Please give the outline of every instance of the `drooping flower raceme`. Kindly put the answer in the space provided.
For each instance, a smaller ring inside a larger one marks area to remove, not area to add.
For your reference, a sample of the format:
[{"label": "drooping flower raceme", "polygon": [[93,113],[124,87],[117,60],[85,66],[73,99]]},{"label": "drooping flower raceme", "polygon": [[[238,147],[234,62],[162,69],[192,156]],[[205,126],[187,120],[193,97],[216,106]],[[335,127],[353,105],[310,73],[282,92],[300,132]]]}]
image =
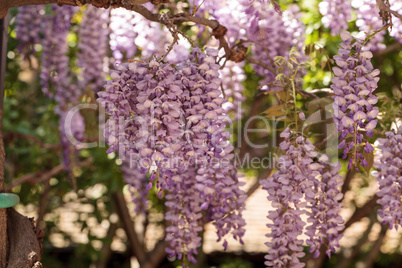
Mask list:
[{"label": "drooping flower raceme", "polygon": [[59,123],[59,128],[63,150],[63,161],[70,178],[71,179],[73,168],[77,163],[77,147],[71,143],[73,139],[80,141],[83,137],[85,130],[85,123],[83,117],[76,111],[71,120],[66,120],[69,118],[69,111],[71,107],[79,103],[79,98],[82,93],[82,87],[78,85],[69,67],[69,63],[67,37],[73,14],[77,11],[77,7],[66,6],[60,7],[53,4],[51,14],[45,16],[43,22],[43,27],[44,37],[42,41],[43,51],[42,50],[41,80],[42,90],[47,96],[56,99],[55,113],[60,116]]},{"label": "drooping flower raceme", "polygon": [[346,30],[348,27],[348,22],[351,18],[352,7],[351,6],[350,0],[324,0],[319,3],[319,9],[321,14],[323,15],[322,22],[324,26],[331,29],[331,34],[334,36],[338,35],[342,31]]},{"label": "drooping flower raceme", "polygon": [[[390,32],[390,36],[394,37],[398,42],[402,44],[402,20],[392,15],[392,20],[393,24],[392,29]],[[402,2],[398,0],[390,0],[390,8],[395,11],[398,12],[399,15],[402,15]]]},{"label": "drooping flower raceme", "polygon": [[[221,96],[219,73],[219,65],[215,64],[214,58],[219,54],[216,50],[207,50],[210,56],[202,53],[195,48],[189,59],[182,70],[186,78],[183,82],[189,90],[189,97],[184,96],[183,105],[187,124],[186,135],[187,142],[186,146],[190,162],[198,166],[196,179],[198,188],[202,191],[203,207],[208,208],[209,214],[217,229],[219,241],[230,233],[236,239],[240,240],[244,233],[244,228],[245,223],[241,213],[244,209],[245,195],[239,188],[239,183],[236,169],[233,165],[233,153],[234,147],[229,143],[230,133],[224,129],[230,120],[221,106],[224,100]],[[227,240],[223,240],[226,249]]]},{"label": "drooping flower raceme", "polygon": [[[246,38],[245,32],[242,28],[247,22],[247,18],[244,11],[244,7],[240,1],[233,1],[223,0],[218,2],[210,0],[196,0],[195,3],[199,8],[196,15],[206,15],[210,18],[217,19],[221,25],[225,26],[227,30],[225,37],[228,41],[229,45],[232,46],[238,41]],[[220,70],[223,91],[228,100],[223,106],[226,111],[234,112],[234,118],[237,119],[241,118],[243,111],[240,103],[246,99],[243,94],[244,88],[243,83],[246,77],[244,71],[244,62],[236,63],[232,61],[227,61],[224,68]],[[210,39],[207,45],[209,47],[219,47],[219,42],[215,39]],[[223,57],[224,51],[221,50],[222,55]]]},{"label": "drooping flower raceme", "polygon": [[[291,71],[287,67],[280,69],[275,63],[275,57],[279,56],[288,59],[291,48],[295,46],[298,55],[297,60],[302,63],[304,57],[304,53],[302,49],[304,40],[304,26],[300,21],[300,11],[298,7],[294,5],[289,5],[288,9],[279,15],[273,8],[268,8],[257,0],[253,5],[248,7],[245,12],[250,16],[248,22],[245,26],[247,29],[247,38],[254,42],[251,51],[259,61],[270,67],[270,70],[260,65],[255,64],[254,69],[258,75],[263,77],[259,85],[263,85],[262,90],[267,91],[279,91],[284,89],[283,85],[275,79],[278,74],[284,74],[287,76],[291,75]],[[303,72],[300,67],[298,78]]]},{"label": "drooping flower raceme", "polygon": [[148,205],[146,185],[148,184],[148,179],[146,175],[141,173],[136,162],[129,159],[127,159],[122,163],[121,168],[125,182],[128,185],[132,200],[135,206],[135,211],[138,213],[144,213]]},{"label": "drooping flower raceme", "polygon": [[[141,60],[149,60],[155,57],[160,57],[164,55],[167,51],[168,47],[172,44],[173,40],[171,34],[167,28],[163,26],[159,23],[151,21],[147,19],[142,16],[138,14],[134,16],[134,21],[135,25],[134,29],[138,34],[135,40],[136,45],[140,48],[141,52]],[[189,52],[190,45],[184,37],[180,36],[178,42],[174,44],[173,48],[166,57],[165,60],[171,63],[176,64],[188,59],[190,50]]]},{"label": "drooping flower raceme", "polygon": [[[352,5],[356,10],[357,15],[357,19],[356,24],[361,32],[371,34],[379,30],[384,26],[381,18],[379,14],[379,10],[376,4],[376,1],[370,0],[352,0]],[[381,43],[384,39],[385,30],[374,35],[370,40],[365,46],[372,51],[380,50],[385,48],[385,45]]]},{"label": "drooping flower raceme", "polygon": [[245,6],[241,1],[237,0],[223,0],[219,1],[209,0],[195,0],[196,7],[199,7],[197,12],[197,16],[203,16],[207,15],[215,19],[219,20],[220,24],[226,27],[227,31],[225,36],[228,41],[230,46],[232,46],[238,41],[246,37],[245,32],[243,27],[247,22],[248,19],[246,13],[244,12]]},{"label": "drooping flower raceme", "polygon": [[242,102],[247,98],[243,94],[244,89],[243,82],[246,78],[243,67],[244,67],[244,63],[236,63],[229,61],[222,70],[220,70],[221,75],[222,79],[222,86],[226,97],[231,99],[226,103],[225,102],[224,109],[227,111],[234,111],[235,115],[235,119],[240,119],[243,113]]},{"label": "drooping flower raceme", "polygon": [[42,40],[42,46],[43,48],[41,60],[41,72],[40,74],[42,90],[47,96],[51,97],[54,95],[54,91],[65,81],[68,75],[69,68],[68,67],[69,59],[66,54],[68,50],[68,45],[66,40],[72,17],[77,9],[75,7],[67,6],[60,7],[56,5],[52,5],[52,14],[46,16],[43,20],[43,27],[44,37]]},{"label": "drooping flower raceme", "polygon": [[[170,182],[172,172],[178,165],[172,162],[178,156],[177,151],[181,149],[181,143],[183,122],[182,118],[183,113],[179,97],[183,93],[181,80],[176,74],[176,70],[169,64],[163,64],[152,60],[148,63],[133,62],[129,64],[122,64],[117,67],[117,71],[111,72],[112,81],[108,81],[105,87],[106,91],[97,93],[100,97],[99,101],[106,105],[106,112],[111,115],[106,124],[105,136],[110,146],[108,152],[116,150],[134,159],[133,155],[138,155],[140,160],[139,167],[144,174],[151,171],[151,183],[156,177],[157,189],[166,189]],[[150,168],[154,165],[158,168],[158,174]]]},{"label": "drooping flower raceme", "polygon": [[315,252],[315,257],[319,256],[319,249],[322,244],[329,242],[328,254],[337,247],[339,238],[338,231],[344,227],[339,226],[343,221],[337,214],[339,210],[338,200],[342,197],[339,193],[340,178],[337,174],[340,166],[325,168],[327,158],[320,157],[319,163],[314,160],[317,154],[311,141],[301,136],[296,136],[287,128],[280,135],[284,140],[279,147],[285,154],[278,159],[277,171],[270,177],[261,182],[262,186],[268,193],[268,200],[272,202],[273,211],[269,211],[268,218],[273,222],[267,225],[272,231],[266,235],[272,239],[266,244],[269,248],[265,264],[269,267],[305,267],[298,259],[304,256],[302,246],[304,242],[301,236],[306,223],[302,220],[302,215],[307,215],[307,222],[312,223],[307,228],[306,235],[310,238],[306,241],[310,248],[310,252]]},{"label": "drooping flower raceme", "polygon": [[[229,143],[230,133],[224,130],[229,120],[222,106],[223,100],[220,89],[219,66],[214,62],[218,51],[210,50],[208,56],[198,49],[194,49],[189,59],[175,66],[153,60],[146,62],[134,62],[117,66],[117,70],[111,73],[112,80],[107,82],[104,92],[99,92],[99,101],[106,107],[106,111],[110,116],[105,128],[105,136],[110,147],[108,152],[118,150],[131,159],[137,159],[139,168],[143,174],[149,173],[148,190],[155,186],[161,198],[164,190],[171,201],[191,199],[188,205],[179,204],[175,207],[168,203],[172,208],[167,216],[180,231],[173,233],[173,227],[167,230],[167,239],[170,244],[169,255],[186,255],[189,260],[196,260],[192,257],[199,243],[195,235],[200,229],[194,227],[197,222],[199,210],[207,210],[207,215],[216,227],[220,240],[230,233],[238,240],[244,235],[244,222],[241,213],[244,208],[244,194],[239,188],[240,184],[236,174],[236,169],[233,165],[233,147]],[[191,198],[183,196],[183,187],[187,187],[192,194]],[[191,176],[182,175],[192,170]],[[189,244],[189,236],[195,238]],[[224,247],[228,243],[224,239]]]},{"label": "drooping flower raceme", "polygon": [[201,197],[200,192],[196,185],[197,181],[194,179],[196,175],[196,171],[194,167],[191,167],[181,174],[175,174],[172,178],[172,183],[169,188],[169,192],[166,196],[166,205],[169,209],[166,213],[166,218],[171,224],[166,229],[166,241],[170,244],[170,248],[166,248],[166,252],[171,256],[178,255],[178,259],[183,259],[184,262],[183,254],[187,257],[189,261],[195,263],[196,261],[194,255],[198,254],[197,250],[201,245],[201,237],[199,234],[202,230],[202,208],[200,205],[203,201]]},{"label": "drooping flower raceme", "polygon": [[304,267],[304,264],[298,260],[304,256],[302,244],[303,240],[299,238],[305,225],[300,216],[305,213],[306,203],[302,201],[303,193],[306,189],[312,188],[313,182],[307,179],[305,174],[309,174],[306,170],[302,170],[297,165],[304,158],[308,166],[312,162],[310,158],[317,155],[311,155],[307,147],[308,154],[303,156],[303,149],[294,147],[290,142],[290,131],[287,129],[281,133],[281,137],[285,139],[280,145],[281,150],[287,153],[278,159],[279,165],[277,170],[272,176],[261,182],[263,189],[267,190],[268,194],[268,200],[272,202],[272,207],[276,209],[269,212],[268,217],[273,223],[267,225],[272,231],[266,235],[272,240],[266,243],[269,248],[265,264],[269,267]]},{"label": "drooping flower raceme", "polygon": [[[369,165],[359,149],[362,142],[365,153],[369,153],[374,150],[373,146],[367,141],[365,137],[372,137],[373,131],[377,124],[378,107],[374,107],[378,100],[373,93],[377,86],[379,70],[374,68],[370,61],[373,56],[371,52],[362,50],[362,40],[354,39],[349,32],[342,32],[341,35],[343,41],[340,45],[341,47],[338,51],[338,55],[333,57],[338,67],[334,67],[333,71],[335,75],[332,79],[332,83],[331,87],[335,93],[333,106],[334,110],[334,120],[337,126],[340,142],[338,148],[343,149],[343,158],[347,158],[350,153],[351,155],[348,166],[349,170],[353,164],[356,168],[359,163],[363,166]],[[365,131],[365,135],[361,132]]]},{"label": "drooping flower raceme", "polygon": [[107,43],[108,29],[107,25],[109,18],[109,12],[89,5],[86,8],[81,24],[79,35],[80,40],[78,44],[80,51],[78,55],[78,66],[83,68],[82,71],[82,77],[83,79],[82,84],[89,87],[92,91],[97,92],[103,87],[105,78],[105,58],[107,55]]},{"label": "drooping flower raceme", "polygon": [[110,32],[111,30],[110,39],[110,47],[113,52],[113,56],[117,61],[121,61],[125,55],[126,59],[131,59],[135,54],[137,50],[135,43],[135,39],[137,34],[134,30],[134,12],[123,8],[111,9],[110,20]]},{"label": "drooping flower raceme", "polygon": [[61,111],[60,115],[59,123],[59,127],[61,143],[63,149],[62,154],[62,158],[65,168],[68,177],[72,184],[73,188],[76,188],[75,182],[73,174],[74,174],[73,168],[77,166],[78,162],[78,153],[77,142],[81,142],[84,139],[85,125],[84,119],[78,111],[72,114],[67,111]]},{"label": "drooping flower raceme", "polygon": [[307,227],[306,235],[310,237],[305,241],[310,247],[310,252],[314,252],[314,257],[318,257],[320,253],[320,246],[324,244],[328,245],[326,252],[329,257],[339,246],[339,240],[343,237],[340,233],[344,228],[344,221],[339,214],[341,207],[341,201],[344,195],[340,192],[343,182],[343,178],[338,173],[342,167],[339,162],[332,164],[327,164],[328,158],[324,155],[319,159],[323,169],[319,170],[321,176],[321,180],[314,180],[314,192],[317,194],[314,201],[309,204],[310,211],[308,213],[309,217],[308,222],[313,223]]},{"label": "drooping flower raceme", "polygon": [[402,164],[402,127],[399,127],[398,131],[390,131],[385,133],[386,138],[380,139],[377,140],[379,150],[375,157],[374,167],[378,169],[376,175],[379,188],[377,195],[379,199],[377,202],[381,207],[378,212],[383,221],[382,224],[389,224],[391,230],[394,226],[396,230],[402,223],[402,174],[401,170]]},{"label": "drooping flower raceme", "polygon": [[34,45],[40,43],[41,26],[42,20],[44,13],[44,5],[34,5],[32,6],[23,6],[18,9],[18,13],[16,17],[16,28],[15,28],[17,40],[20,42],[18,49],[25,57],[34,52],[35,52]]}]

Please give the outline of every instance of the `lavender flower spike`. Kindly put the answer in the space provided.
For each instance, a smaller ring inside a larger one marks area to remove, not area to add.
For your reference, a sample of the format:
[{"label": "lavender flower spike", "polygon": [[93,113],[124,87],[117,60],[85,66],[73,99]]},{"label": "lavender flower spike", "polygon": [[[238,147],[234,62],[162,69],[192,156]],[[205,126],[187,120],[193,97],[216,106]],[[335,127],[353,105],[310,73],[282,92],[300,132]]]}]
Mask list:
[{"label": "lavender flower spike", "polygon": [[272,239],[266,244],[269,248],[265,264],[269,267],[304,267],[305,264],[300,262],[300,258],[304,256],[302,245],[304,241],[301,237],[306,223],[301,219],[306,214],[308,223],[312,223],[306,229],[305,234],[309,237],[306,242],[310,247],[310,252],[314,252],[314,257],[318,257],[320,253],[320,248],[323,244],[328,245],[327,250],[328,256],[339,246],[340,232],[343,228],[343,219],[338,215],[341,205],[339,201],[343,198],[339,190],[343,179],[337,174],[340,169],[340,164],[327,164],[328,158],[324,154],[316,162],[317,153],[314,146],[309,139],[292,132],[287,128],[279,135],[284,139],[279,148],[286,153],[278,159],[277,171],[272,176],[261,182],[262,186],[268,193],[268,200],[272,202],[273,210],[268,212],[268,217],[273,223],[266,225],[272,230],[267,236]]},{"label": "lavender flower spike", "polygon": [[350,0],[324,0],[319,3],[319,8],[320,12],[323,16],[322,21],[323,25],[331,29],[331,34],[334,36],[338,35],[342,31],[348,29],[348,22],[351,18],[351,12],[352,10]]},{"label": "lavender flower spike", "polygon": [[349,32],[342,32],[340,37],[344,40],[340,45],[340,49],[334,59],[338,67],[334,67],[333,71],[335,75],[332,79],[332,83],[331,87],[335,93],[333,106],[334,110],[334,120],[337,126],[340,142],[338,148],[343,149],[343,158],[347,158],[351,154],[349,167],[360,165],[365,166],[367,163],[363,156],[360,148],[360,144],[364,144],[362,149],[367,153],[373,152],[373,147],[367,142],[367,137],[372,137],[374,129],[377,123],[376,118],[379,112],[378,107],[374,107],[378,100],[373,93],[377,86],[379,70],[374,68],[370,61],[373,55],[370,51],[364,51],[362,48],[364,40],[354,39]]},{"label": "lavender flower spike", "polygon": [[378,212],[380,217],[383,219],[383,224],[389,223],[390,230],[393,228],[398,229],[402,222],[402,176],[401,172],[402,162],[402,127],[399,127],[398,132],[392,131],[386,132],[386,138],[377,140],[379,152],[376,154],[374,166],[379,171],[374,175],[376,175],[379,188],[377,195],[380,199],[376,202],[382,206],[381,207]]}]

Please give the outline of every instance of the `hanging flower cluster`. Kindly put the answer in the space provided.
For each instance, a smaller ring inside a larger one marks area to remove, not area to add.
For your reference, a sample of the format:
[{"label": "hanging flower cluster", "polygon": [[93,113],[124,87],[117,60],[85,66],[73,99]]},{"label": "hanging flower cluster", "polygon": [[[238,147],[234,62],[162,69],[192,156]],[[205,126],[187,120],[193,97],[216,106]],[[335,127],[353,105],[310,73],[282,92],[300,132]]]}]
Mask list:
[{"label": "hanging flower cluster", "polygon": [[[131,159],[138,159],[138,169],[144,174],[149,173],[148,191],[155,185],[161,198],[164,189],[171,200],[178,200],[185,197],[181,187],[188,187],[194,194],[190,197],[195,199],[188,204],[193,208],[189,209],[179,203],[175,209],[170,210],[168,217],[178,222],[182,217],[189,224],[179,223],[183,230],[174,234],[168,231],[167,238],[170,243],[170,254],[186,255],[190,259],[199,242],[189,245],[187,235],[193,235],[198,232],[199,228],[189,230],[197,222],[199,209],[206,210],[209,219],[214,221],[220,240],[230,233],[238,240],[243,236],[245,223],[241,215],[245,202],[244,194],[239,188],[239,183],[233,163],[233,146],[229,143],[230,134],[225,129],[229,119],[222,107],[224,100],[221,96],[219,73],[219,65],[215,64],[216,50],[209,50],[209,55],[204,54],[198,49],[194,49],[188,60],[176,66],[154,60],[147,62],[134,62],[117,66],[117,70],[111,73],[112,80],[107,82],[104,92],[99,92],[99,101],[105,108],[110,117],[105,126],[105,136],[110,147],[108,152],[118,150]],[[189,177],[182,175],[193,169],[193,175]],[[224,247],[228,243],[224,239]]]},{"label": "hanging flower cluster", "polygon": [[76,142],[81,142],[84,137],[85,127],[85,123],[84,119],[78,111],[71,116],[67,111],[61,111],[60,115],[59,124],[59,128],[60,134],[61,144],[63,148],[62,155],[63,161],[68,178],[72,184],[73,189],[76,189],[76,184],[74,178],[74,173],[73,168],[77,166],[78,162],[78,150]]},{"label": "hanging flower cluster", "polygon": [[110,32],[111,30],[110,39],[110,47],[113,52],[113,56],[117,61],[121,61],[125,55],[127,59],[131,58],[136,54],[137,48],[135,45],[134,40],[138,34],[133,30],[135,25],[134,18],[134,12],[123,8],[118,8],[116,9],[112,9],[110,13]]},{"label": "hanging flower cluster", "polygon": [[[380,10],[377,6],[376,1],[368,0],[352,0],[352,6],[356,9],[357,17],[356,25],[358,26],[360,31],[362,32],[371,34],[379,30],[384,27],[386,23],[390,23],[390,21],[383,21],[380,15]],[[385,49],[386,45],[380,42],[383,42],[386,31],[384,30],[371,37],[369,41],[366,45],[366,47],[373,51]],[[400,43],[402,43],[402,25],[401,20],[392,14],[391,13],[392,23],[392,28],[389,28],[389,35],[393,37]],[[402,2],[398,0],[389,0],[390,9],[395,11],[401,15],[402,15]]]},{"label": "hanging flower cluster", "polygon": [[[392,15],[392,20],[393,24],[392,29],[390,32],[390,36],[394,37],[398,42],[402,44],[402,23],[401,19],[397,18],[396,16]],[[398,12],[399,15],[402,15],[402,2],[398,0],[390,0],[390,8],[395,11]]]},{"label": "hanging flower cluster", "polygon": [[308,208],[312,211],[308,212],[309,218],[308,222],[313,223],[305,229],[307,230],[306,234],[310,237],[305,241],[310,247],[310,252],[314,252],[314,257],[318,257],[320,253],[320,246],[324,244],[328,245],[327,248],[326,253],[330,258],[331,252],[335,252],[335,249],[339,247],[339,240],[343,237],[340,233],[344,228],[344,221],[339,214],[342,205],[341,202],[343,195],[340,191],[343,184],[343,178],[338,174],[342,166],[339,162],[332,164],[328,164],[328,158],[324,155],[320,157],[319,162],[323,168],[319,170],[321,178],[321,180],[314,180],[314,190],[317,194],[314,201],[310,202]]},{"label": "hanging flower cluster", "polygon": [[32,6],[23,6],[19,8],[18,13],[16,17],[16,25],[15,29],[16,33],[16,37],[19,42],[18,50],[26,57],[35,51],[34,45],[40,43],[40,36],[42,28],[41,25],[44,13],[44,5],[34,5]]},{"label": "hanging flower cluster", "polygon": [[[134,23],[135,25],[134,30],[137,34],[135,40],[135,44],[141,51],[141,60],[149,60],[155,57],[160,57],[166,54],[168,47],[172,45],[173,38],[167,27],[161,25],[160,23],[151,21],[138,14],[134,16]],[[188,59],[190,44],[185,38],[179,35],[179,39],[174,45],[171,51],[165,56],[165,61],[176,64]],[[154,6],[149,3],[143,5],[149,10],[153,12]]]},{"label": "hanging flower cluster", "polygon": [[243,82],[246,78],[243,67],[244,67],[244,63],[235,63],[231,61],[225,63],[227,64],[225,66],[220,72],[222,80],[222,87],[226,97],[228,98],[228,102],[226,102],[223,106],[226,112],[233,111],[235,115],[235,119],[240,119],[243,113],[242,102],[247,98],[243,94],[244,89]]},{"label": "hanging flower cluster", "polygon": [[[244,11],[244,7],[241,1],[232,1],[224,0],[219,2],[208,0],[204,1],[200,0],[195,0],[196,6],[199,6],[197,14],[206,15],[211,18],[219,20],[220,23],[226,27],[227,31],[225,37],[231,47],[239,40],[247,38],[245,32],[242,28],[247,21],[246,15]],[[243,111],[241,104],[245,99],[243,93],[244,89],[243,82],[245,81],[246,77],[244,70],[244,62],[236,63],[232,61],[227,61],[223,69],[220,70],[222,81],[222,88],[228,101],[223,106],[227,112],[231,111],[234,112],[234,118],[237,119],[241,118]],[[215,39],[210,39],[207,45],[209,47],[219,47],[219,42]]]},{"label": "hanging flower cluster", "polygon": [[389,224],[391,230],[394,226],[396,230],[402,223],[402,175],[401,171],[402,161],[402,126],[396,131],[385,132],[386,138],[376,140],[380,144],[377,146],[379,150],[375,158],[374,167],[378,169],[376,175],[379,188],[377,194],[379,198],[378,203],[381,207],[378,212],[383,221],[382,224]]},{"label": "hanging flower cluster", "polygon": [[[367,0],[352,0],[352,6],[356,9],[357,17],[356,25],[358,26],[360,31],[364,33],[372,33],[379,30],[384,26],[381,18],[379,14],[379,10],[377,5],[375,1]],[[365,46],[370,50],[373,51],[384,49],[385,45],[380,43],[384,40],[384,36],[386,31],[380,32],[373,36]]]},{"label": "hanging flower cluster", "polygon": [[71,174],[78,161],[77,147],[71,141],[82,141],[85,130],[85,123],[83,118],[79,112],[75,112],[71,118],[69,118],[69,109],[74,105],[79,104],[79,98],[82,93],[82,87],[78,85],[77,80],[70,70],[69,65],[68,48],[67,37],[71,22],[72,17],[78,9],[70,6],[60,7],[53,4],[51,13],[46,15],[43,20],[43,29],[44,37],[42,41],[43,50],[42,53],[41,80],[42,90],[47,96],[56,100],[55,113],[60,116],[59,123],[59,128],[63,150],[63,161],[72,183],[75,188],[75,183]]},{"label": "hanging flower cluster", "polygon": [[325,242],[329,242],[327,253],[333,252],[338,245],[340,237],[338,232],[343,228],[343,221],[338,214],[340,206],[339,201],[342,196],[339,192],[341,181],[338,174],[339,166],[326,165],[327,157],[321,157],[319,162],[313,160],[318,156],[311,141],[301,136],[293,135],[288,127],[280,135],[284,140],[279,147],[285,154],[278,159],[278,170],[270,177],[261,182],[262,186],[268,193],[268,200],[272,202],[273,211],[269,211],[268,218],[273,222],[267,225],[272,231],[266,235],[272,239],[266,244],[269,248],[265,264],[270,267],[305,267],[298,259],[304,256],[302,244],[305,242],[300,237],[306,224],[302,217],[307,214],[307,222],[313,223],[307,229],[306,235],[310,238],[306,242],[310,246],[310,252],[315,252],[315,257],[319,256],[319,249]]},{"label": "hanging flower cluster", "polygon": [[[258,60],[271,68],[271,70],[259,65],[255,64],[254,69],[258,75],[263,77],[259,85],[263,85],[262,90],[267,91],[281,91],[284,87],[280,82],[275,79],[278,74],[290,75],[292,71],[287,65],[282,68],[275,64],[275,57],[279,56],[288,59],[290,48],[295,47],[298,55],[297,60],[301,63],[305,57],[302,49],[304,40],[303,34],[305,27],[300,21],[300,9],[295,5],[289,5],[288,9],[281,14],[272,8],[268,7],[261,1],[257,1],[244,10],[250,17],[246,26],[247,30],[247,38],[254,42],[251,51],[253,55],[258,55]],[[304,72],[300,68],[298,78]]]},{"label": "hanging flower cluster", "polygon": [[[356,25],[358,27],[362,34],[371,34],[385,26],[390,21],[383,21],[380,15],[380,10],[375,0],[324,0],[319,3],[319,9],[321,14],[323,15],[322,22],[324,26],[331,29],[331,34],[335,36],[348,28],[348,23],[352,17],[352,12],[355,12],[357,16]],[[385,48],[385,44],[382,44],[386,31],[384,30],[372,36],[365,46],[372,51],[381,50]],[[389,32],[390,36],[394,37],[398,42],[402,43],[402,21],[391,13],[392,21],[392,29],[389,27]],[[389,8],[397,13],[402,14],[402,2],[399,0],[388,0]]]},{"label": "hanging flower cluster", "polygon": [[70,6],[60,7],[56,5],[52,5],[52,13],[44,17],[43,22],[43,29],[44,37],[42,40],[42,45],[43,49],[41,61],[41,72],[40,74],[42,90],[48,97],[53,97],[55,89],[59,88],[67,80],[69,69],[68,67],[69,59],[67,55],[68,47],[66,40],[73,15],[77,9]]},{"label": "hanging flower cluster", "polygon": [[130,192],[133,204],[135,204],[135,212],[140,213],[144,213],[148,205],[147,192],[146,188],[148,183],[148,179],[146,175],[141,173],[136,163],[127,159],[122,162],[121,168],[125,182],[129,187]]},{"label": "hanging flower cluster", "polygon": [[244,10],[247,7],[253,3],[244,3],[240,0],[236,0],[232,1],[228,0],[215,1],[211,0],[195,0],[195,4],[198,8],[196,15],[207,16],[219,20],[220,24],[225,26],[227,29],[225,36],[231,47],[238,41],[245,38],[245,32],[243,27],[248,19]]},{"label": "hanging flower cluster", "polygon": [[166,200],[165,204],[168,208],[166,215],[166,219],[172,224],[166,228],[166,241],[170,244],[170,248],[166,248],[166,252],[172,257],[178,254],[178,259],[183,259],[184,261],[183,255],[185,255],[189,261],[195,263],[196,261],[194,255],[198,254],[197,250],[201,245],[201,237],[199,234],[202,230],[202,211],[203,207],[199,205],[204,201],[201,198],[200,191],[197,187],[197,181],[194,179],[197,173],[195,168],[194,167],[187,169],[183,174],[177,174],[172,177],[172,183],[166,196]]},{"label": "hanging flower cluster", "polygon": [[83,68],[82,71],[82,79],[81,83],[85,86],[87,86],[96,93],[103,87],[105,78],[105,65],[104,61],[107,55],[107,39],[109,32],[107,26],[109,18],[109,12],[102,9],[96,8],[94,6],[88,5],[85,9],[79,32],[80,41],[78,44],[80,51],[78,54],[78,66]]},{"label": "hanging flower cluster", "polygon": [[[333,106],[335,115],[334,120],[337,126],[340,142],[338,148],[343,149],[343,158],[346,159],[351,152],[352,156],[350,158],[348,168],[350,169],[353,164],[356,168],[359,163],[363,166],[369,165],[359,149],[360,145],[364,143],[363,148],[366,153],[370,153],[374,150],[373,146],[367,141],[365,137],[373,137],[373,130],[377,124],[378,107],[372,106],[378,102],[378,98],[372,93],[377,87],[379,69],[374,69],[370,61],[373,56],[371,52],[362,50],[363,41],[352,37],[349,32],[342,32],[341,37],[343,41],[337,55],[333,57],[339,67],[334,67],[333,71],[335,75],[332,79],[332,83],[331,87],[335,93]],[[365,131],[365,135],[363,135],[362,131]]]},{"label": "hanging flower cluster", "polygon": [[319,3],[319,9],[321,14],[323,15],[322,22],[324,26],[331,29],[331,34],[334,36],[338,35],[342,31],[346,30],[348,27],[348,22],[351,18],[352,7],[351,6],[350,0],[324,0]]}]

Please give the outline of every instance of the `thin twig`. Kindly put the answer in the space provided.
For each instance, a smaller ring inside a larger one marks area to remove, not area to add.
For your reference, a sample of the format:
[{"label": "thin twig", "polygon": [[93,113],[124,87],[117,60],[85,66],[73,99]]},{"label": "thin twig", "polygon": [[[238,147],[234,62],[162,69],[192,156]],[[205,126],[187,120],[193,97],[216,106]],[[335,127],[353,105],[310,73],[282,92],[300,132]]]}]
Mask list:
[{"label": "thin twig", "polygon": [[256,59],[251,57],[250,55],[247,55],[245,59],[249,62],[255,64],[259,65],[264,68],[268,70],[274,74],[276,74],[276,70],[270,66],[270,65]]},{"label": "thin twig", "polygon": [[382,0],[376,0],[377,4],[378,5],[380,10],[383,10],[390,13],[401,20],[402,20],[402,15],[400,14],[396,11],[392,10],[387,5],[386,6]]},{"label": "thin twig", "polygon": [[300,89],[296,89],[297,92],[304,97],[308,97],[316,99],[319,99],[319,97],[313,93],[305,91],[306,90]]},{"label": "thin twig", "polygon": [[14,139],[22,139],[32,141],[35,143],[36,143],[41,147],[45,149],[56,150],[60,150],[62,149],[62,145],[60,144],[47,144],[43,142],[38,138],[32,135],[27,134],[23,133],[15,132],[8,132],[4,134],[4,140],[9,142],[10,141]]},{"label": "thin twig", "polygon": [[37,226],[40,226],[42,230],[42,227],[44,227],[44,224],[42,224],[44,217],[46,213],[46,209],[48,205],[50,191],[51,189],[50,180],[46,180],[48,181],[44,182],[45,186],[44,192],[42,194],[40,200],[38,214],[37,222]]},{"label": "thin twig", "polygon": [[165,250],[168,246],[168,245],[164,239],[158,242],[152,251],[147,254],[146,257],[144,264],[140,267],[145,268],[149,268],[160,267],[161,262],[166,258],[167,254]]},{"label": "thin twig", "polygon": [[140,264],[144,262],[146,255],[143,246],[140,242],[138,238],[137,234],[134,229],[134,224],[130,216],[124,197],[121,192],[113,192],[113,198],[118,215],[125,231],[131,248],[132,256],[135,256]]},{"label": "thin twig", "polygon": [[101,250],[101,255],[100,259],[97,260],[96,264],[96,268],[104,268],[109,267],[108,263],[112,254],[111,244],[118,228],[118,225],[114,223],[111,223],[107,232],[104,243]]},{"label": "thin twig", "polygon": [[363,267],[373,267],[375,262],[380,252],[381,245],[382,245],[387,232],[389,229],[387,226],[383,225],[381,227],[381,232],[380,230],[379,236],[375,242],[373,243],[373,247],[371,248],[370,253],[366,259],[364,263]]},{"label": "thin twig", "polygon": [[373,210],[377,203],[378,197],[379,196],[375,195],[367,202],[361,207],[356,209],[354,213],[349,220],[345,223],[345,227],[342,232],[352,225],[354,223],[359,221],[363,218],[367,216]]},{"label": "thin twig", "polygon": [[391,45],[386,47],[385,49],[377,51],[373,53],[373,57],[377,57],[376,58],[387,54],[392,52],[397,51],[401,48],[402,45],[398,42],[395,43]]},{"label": "thin twig", "polygon": [[[9,192],[15,187],[25,182],[29,182],[33,184],[47,181],[48,180],[66,169],[66,167],[64,164],[60,164],[49,171],[40,171],[33,173],[27,174],[23,176],[19,179],[13,182],[7,187],[6,191]],[[82,167],[90,165],[93,159],[89,158],[84,161],[78,164],[79,167]]]}]

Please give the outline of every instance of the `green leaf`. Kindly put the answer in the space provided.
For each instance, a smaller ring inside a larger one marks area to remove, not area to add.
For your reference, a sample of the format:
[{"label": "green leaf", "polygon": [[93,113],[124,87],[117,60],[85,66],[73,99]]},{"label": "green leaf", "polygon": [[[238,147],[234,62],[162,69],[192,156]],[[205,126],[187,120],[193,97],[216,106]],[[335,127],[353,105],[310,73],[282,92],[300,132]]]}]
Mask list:
[{"label": "green leaf", "polygon": [[284,104],[280,104],[280,105],[270,107],[262,113],[266,114],[270,114],[274,112],[280,111],[285,109],[285,105]]},{"label": "green leaf", "polygon": [[324,70],[326,65],[327,65],[327,61],[323,60],[321,64],[321,69]]},{"label": "green leaf", "polygon": [[374,152],[366,153],[367,152],[362,152],[363,157],[365,158],[368,164],[368,166],[365,166],[363,167],[366,172],[367,173],[371,172],[370,171],[373,166],[374,162]]},{"label": "green leaf", "polygon": [[281,91],[277,92],[277,93],[279,97],[282,101],[286,101],[287,95],[285,91]]}]

